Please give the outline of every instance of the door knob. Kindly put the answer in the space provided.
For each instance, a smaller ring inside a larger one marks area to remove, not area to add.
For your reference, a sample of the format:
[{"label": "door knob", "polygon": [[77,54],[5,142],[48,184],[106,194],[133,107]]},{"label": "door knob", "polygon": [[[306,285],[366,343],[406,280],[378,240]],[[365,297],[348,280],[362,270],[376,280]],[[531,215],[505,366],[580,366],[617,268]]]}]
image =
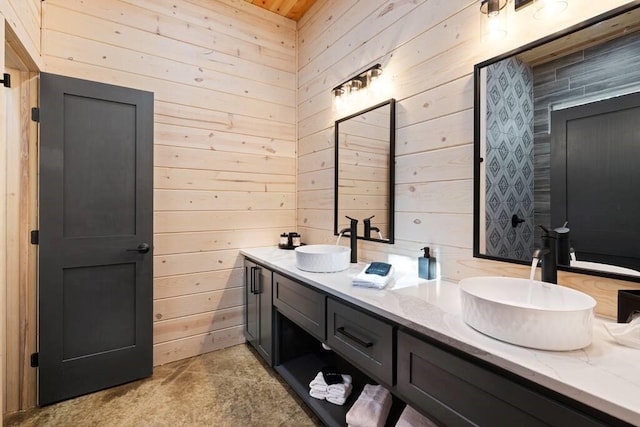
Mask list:
[{"label": "door knob", "polygon": [[127,251],[143,253],[142,254],[148,253],[150,249],[150,245],[147,243],[142,243],[135,249],[127,249]]}]

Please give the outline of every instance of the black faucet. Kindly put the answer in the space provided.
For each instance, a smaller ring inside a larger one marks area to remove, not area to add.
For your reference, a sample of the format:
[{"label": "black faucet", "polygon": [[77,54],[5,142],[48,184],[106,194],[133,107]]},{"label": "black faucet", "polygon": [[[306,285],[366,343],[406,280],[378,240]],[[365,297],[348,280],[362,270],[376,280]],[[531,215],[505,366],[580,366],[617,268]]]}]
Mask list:
[{"label": "black faucet", "polygon": [[543,247],[535,250],[532,257],[535,259],[541,260],[542,263],[541,280],[549,283],[557,284],[557,239],[554,232],[550,231],[541,225],[539,226],[543,231],[542,238],[541,236]]},{"label": "black faucet", "polygon": [[364,224],[364,234],[366,238],[371,238],[371,232],[374,231],[380,233],[380,229],[379,228],[374,226],[373,228],[371,225],[371,219],[376,216],[374,214],[373,216],[366,218],[363,220]]},{"label": "black faucet", "polygon": [[350,227],[342,229],[339,233],[339,235],[344,235],[345,232],[349,232],[351,253],[350,256],[350,263],[357,263],[357,226],[358,220],[350,217],[346,216],[350,221]]}]

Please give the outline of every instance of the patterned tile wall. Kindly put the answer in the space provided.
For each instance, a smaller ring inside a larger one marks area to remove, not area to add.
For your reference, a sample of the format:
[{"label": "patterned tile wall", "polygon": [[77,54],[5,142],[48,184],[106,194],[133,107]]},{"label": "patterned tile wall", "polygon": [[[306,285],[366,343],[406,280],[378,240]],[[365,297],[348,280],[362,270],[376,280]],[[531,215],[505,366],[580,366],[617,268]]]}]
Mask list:
[{"label": "patterned tile wall", "polygon": [[[487,109],[486,124],[487,144],[485,157],[486,179],[486,253],[490,255],[522,260],[530,260],[533,249],[534,235],[534,211],[533,188],[534,181],[533,160],[533,76],[531,68],[516,58],[512,58],[490,65],[487,71]],[[514,214],[526,221],[515,228],[512,227],[511,219]]]}]

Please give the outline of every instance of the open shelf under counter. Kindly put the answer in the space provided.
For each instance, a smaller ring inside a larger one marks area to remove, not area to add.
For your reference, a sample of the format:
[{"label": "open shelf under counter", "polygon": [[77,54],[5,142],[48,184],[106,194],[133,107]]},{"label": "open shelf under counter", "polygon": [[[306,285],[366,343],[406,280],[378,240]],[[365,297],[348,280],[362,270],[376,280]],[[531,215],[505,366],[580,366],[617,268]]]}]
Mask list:
[{"label": "open shelf under counter", "polygon": [[[346,414],[356,401],[366,384],[378,384],[334,352],[323,349],[320,342],[280,313],[276,313],[277,323],[280,330],[285,332],[280,336],[288,337],[289,343],[286,349],[280,348],[278,360],[274,368],[326,426],[347,426],[346,419]],[[336,405],[324,400],[315,399],[309,395],[309,382],[326,366],[333,366],[341,373],[350,375],[352,379],[352,390],[344,405]],[[393,403],[385,424],[390,427],[395,426],[405,406],[403,402],[392,395]]]}]

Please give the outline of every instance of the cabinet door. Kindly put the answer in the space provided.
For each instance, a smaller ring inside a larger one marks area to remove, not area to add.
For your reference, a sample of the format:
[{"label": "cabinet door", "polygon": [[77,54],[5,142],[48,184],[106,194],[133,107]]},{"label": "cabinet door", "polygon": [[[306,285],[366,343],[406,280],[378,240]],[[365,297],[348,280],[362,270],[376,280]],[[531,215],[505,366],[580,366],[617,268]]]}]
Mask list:
[{"label": "cabinet door", "polygon": [[273,340],[272,325],[273,308],[272,305],[272,271],[256,264],[254,276],[254,291],[257,297],[258,305],[258,322],[257,349],[271,366],[272,364],[272,344]]},{"label": "cabinet door", "polygon": [[244,294],[245,311],[244,315],[245,319],[245,327],[244,331],[245,337],[250,344],[256,346],[258,334],[258,320],[259,322],[258,311],[259,307],[258,302],[258,296],[254,293],[255,284],[255,277],[257,265],[249,260],[245,259],[244,264],[244,283],[245,287]]},{"label": "cabinet door", "polygon": [[593,427],[607,425],[544,395],[493,372],[406,333],[398,331],[398,374],[397,389],[410,404],[420,408],[444,425],[469,426],[481,425],[530,426],[568,426]]},{"label": "cabinet door", "polygon": [[322,341],[326,339],[325,324],[325,319],[326,299],[325,295],[274,272],[273,277],[273,304],[283,314],[300,326]]}]

